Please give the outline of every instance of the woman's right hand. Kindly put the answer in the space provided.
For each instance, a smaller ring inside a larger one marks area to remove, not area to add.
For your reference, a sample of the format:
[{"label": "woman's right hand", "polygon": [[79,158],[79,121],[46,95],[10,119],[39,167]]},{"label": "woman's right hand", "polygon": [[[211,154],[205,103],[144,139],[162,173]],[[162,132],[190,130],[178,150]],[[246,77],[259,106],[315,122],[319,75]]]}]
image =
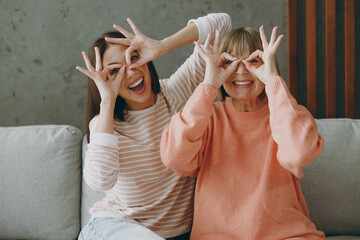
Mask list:
[{"label": "woman's right hand", "polygon": [[[220,56],[219,52],[220,38],[220,33],[217,29],[213,46],[211,46],[211,35],[208,35],[203,47],[197,42],[195,42],[197,48],[201,56],[206,62],[206,67],[204,83],[205,83],[215,88],[219,88],[230,75],[235,72],[237,66],[240,60],[233,57],[229,54],[224,52]],[[226,68],[224,67],[224,63],[228,61],[232,63]]]},{"label": "woman's right hand", "polygon": [[[105,40],[109,42],[129,46],[126,51],[126,61],[130,69],[136,68],[140,67],[148,62],[153,60],[157,58],[162,55],[164,51],[164,47],[161,41],[152,39],[144,35],[137,27],[129,17],[127,20],[132,29],[135,34],[131,33],[127,31],[121,27],[115,24],[113,26],[114,28],[123,34],[127,38],[110,38],[106,37]],[[131,54],[135,51],[137,51],[140,57],[136,62],[132,63],[131,60]]]},{"label": "woman's right hand", "polygon": [[[110,67],[103,69],[99,49],[98,47],[95,47],[96,67],[94,68],[91,63],[86,52],[83,51],[82,53],[87,69],[81,68],[83,67],[78,66],[75,68],[90,78],[94,81],[99,91],[102,100],[107,99],[112,101],[115,103],[116,99],[118,95],[121,82],[125,74],[125,66],[120,64],[115,64]],[[117,76],[111,79],[108,77],[112,74]]]}]

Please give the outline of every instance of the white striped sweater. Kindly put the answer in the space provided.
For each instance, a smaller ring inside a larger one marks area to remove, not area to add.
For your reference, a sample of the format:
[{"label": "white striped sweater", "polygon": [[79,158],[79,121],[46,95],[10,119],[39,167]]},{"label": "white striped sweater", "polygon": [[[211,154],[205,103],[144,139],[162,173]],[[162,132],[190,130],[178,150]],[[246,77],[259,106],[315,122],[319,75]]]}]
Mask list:
[{"label": "white striped sweater", "polygon": [[[146,109],[137,111],[129,111],[124,122],[114,121],[114,135],[103,133],[95,133],[98,116],[94,117],[90,123],[91,138],[86,154],[83,174],[85,182],[93,189],[99,191],[105,191],[106,197],[94,205],[90,212],[92,218],[110,216],[138,223],[154,231],[165,238],[179,235],[188,232],[191,228],[193,213],[193,198],[195,178],[180,175],[164,166],[160,159],[160,140],[163,129],[170,121],[172,115],[180,111],[199,83],[203,81],[205,70],[205,64],[195,48],[193,53],[169,79],[160,80],[161,90],[154,105]],[[216,29],[220,30],[222,36],[231,30],[231,21],[229,15],[222,13],[212,14],[189,21],[197,25],[199,32],[199,42],[203,44],[209,32],[214,36]]]}]

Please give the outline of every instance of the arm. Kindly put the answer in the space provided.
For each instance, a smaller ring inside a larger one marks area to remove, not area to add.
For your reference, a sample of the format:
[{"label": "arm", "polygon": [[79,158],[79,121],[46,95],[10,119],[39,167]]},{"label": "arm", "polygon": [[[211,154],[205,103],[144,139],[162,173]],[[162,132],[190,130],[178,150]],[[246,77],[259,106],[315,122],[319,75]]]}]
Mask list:
[{"label": "arm", "polygon": [[186,104],[182,112],[175,114],[172,118],[169,125],[166,126],[163,132],[160,145],[161,159],[163,161],[164,165],[183,175],[192,176],[196,177],[203,160],[203,154],[209,134],[208,125],[209,125],[212,109],[212,105],[217,95],[217,90],[204,83],[198,86]]},{"label": "arm", "polygon": [[[132,29],[135,34],[130,33],[118,25],[114,25],[114,28],[121,32],[126,37],[125,39],[111,38],[105,38],[109,42],[121,44],[129,46],[126,52],[126,60],[130,68],[135,68],[155,59],[160,56],[174,49],[191,43],[198,40],[199,40],[202,44],[209,33],[214,35],[216,29],[220,29],[222,36],[231,29],[231,22],[230,17],[226,14],[209,14],[208,16],[199,18],[195,20],[190,20],[187,25],[187,26],[172,35],[161,40],[155,40],[145,36],[129,18],[127,20]],[[140,59],[131,65],[130,56],[133,51],[139,51]]]},{"label": "arm", "polygon": [[117,180],[119,165],[119,149],[117,145],[117,137],[112,134],[106,133],[100,133],[95,130],[99,124],[100,117],[96,116],[91,121],[89,125],[90,131],[91,132],[90,137],[91,137],[86,154],[85,158],[85,162],[83,170],[83,176],[86,183],[93,189],[97,191],[107,191],[111,189],[115,184]]},{"label": "arm", "polygon": [[[185,103],[189,98],[197,86],[204,80],[205,68],[205,62],[203,58],[199,54],[198,48],[194,48],[194,52],[180,67],[175,73],[171,75],[170,79],[166,79],[162,81],[163,87],[164,92],[171,96],[178,101]],[[218,13],[216,14],[210,14],[204,17],[189,21],[189,24],[195,23],[199,30],[199,39],[197,42],[204,45],[207,36],[216,36],[216,30],[218,30],[220,34],[220,37],[223,36],[231,30],[231,20],[228,14],[224,13]]]},{"label": "arm", "polygon": [[[118,95],[119,87],[124,76],[125,72],[125,67],[118,64],[113,65],[109,68],[103,70],[102,67],[99,49],[95,47],[96,65],[97,66],[93,67],[86,53],[82,52],[87,68],[87,69],[77,66],[76,69],[82,72],[94,81],[99,91],[101,97],[100,112],[89,124],[90,134],[90,141],[85,159],[85,165],[83,171],[84,175],[84,179],[89,186],[95,190],[102,191],[106,191],[111,189],[117,181],[117,175],[119,167],[119,154],[117,144],[117,139],[114,135],[113,122],[113,115],[116,98]],[[119,72],[115,79],[113,80],[108,79],[107,75],[111,70],[116,68],[120,68]]]},{"label": "arm", "polygon": [[322,151],[324,143],[322,136],[318,133],[315,121],[309,112],[305,107],[298,105],[296,101],[291,95],[283,79],[279,77],[272,77],[268,82],[265,89],[268,96],[270,113],[270,124],[273,138],[278,145],[277,159],[281,165],[292,173],[298,178],[302,178],[304,176],[303,167],[311,163],[314,159],[318,157]]},{"label": "arm", "polygon": [[[303,178],[303,168],[316,158],[322,152],[323,146],[323,138],[318,134],[316,124],[313,118],[306,108],[298,105],[296,101],[291,95],[285,83],[282,78],[278,76],[277,64],[276,63],[275,54],[283,36],[276,37],[277,26],[274,28],[269,42],[268,42],[262,25],[260,28],[260,34],[264,51],[257,50],[247,58],[244,62],[248,69],[260,79],[265,85],[265,90],[268,98],[270,113],[270,125],[273,138],[278,145],[277,158],[281,166],[288,170],[298,178]],[[264,64],[256,67],[250,63],[252,59],[260,58]]]},{"label": "arm", "polygon": [[206,62],[206,70],[204,83],[200,84],[196,89],[186,104],[182,112],[175,114],[169,124],[165,129],[162,135],[160,147],[162,161],[167,167],[171,168],[181,174],[186,175],[196,176],[203,161],[203,153],[207,142],[207,138],[211,138],[211,129],[209,125],[212,112],[212,105],[217,95],[217,90],[222,84],[235,70],[239,60],[235,60],[226,70],[223,63],[227,60],[225,55],[219,56],[220,34],[218,31],[212,49],[210,46],[210,37],[207,38],[203,47],[196,43],[196,47],[202,57]]},{"label": "arm", "polygon": [[[123,34],[127,38],[104,38],[109,42],[126,45],[129,46],[126,52],[126,61],[130,69],[136,68],[141,66],[176,48],[189,44],[198,39],[199,33],[197,28],[195,24],[190,24],[184,28],[172,35],[162,40],[155,40],[148,37],[143,34],[137,27],[129,17],[127,20],[135,34],[128,32],[124,29],[117,25],[113,27]],[[135,51],[139,52],[140,59],[134,63],[131,63],[131,55]]]},{"label": "arm", "polygon": [[199,39],[199,31],[195,23],[191,23],[176,33],[160,41],[162,46],[163,46],[161,50],[160,51],[160,55],[163,55],[168,52],[179,47],[187,45],[196,41]]},{"label": "arm", "polygon": [[[94,81],[99,91],[101,98],[99,119],[98,123],[94,132],[102,133],[106,133],[113,134],[113,123],[115,102],[118,95],[119,90],[120,86],[122,80],[125,75],[125,67],[120,64],[115,64],[108,68],[103,69],[100,54],[98,47],[95,47],[96,67],[92,66],[90,60],[85,52],[82,53],[87,69],[77,66],[76,69],[83,73]],[[114,80],[110,80],[108,77],[108,73],[112,70],[118,68],[119,68],[119,72]]]}]

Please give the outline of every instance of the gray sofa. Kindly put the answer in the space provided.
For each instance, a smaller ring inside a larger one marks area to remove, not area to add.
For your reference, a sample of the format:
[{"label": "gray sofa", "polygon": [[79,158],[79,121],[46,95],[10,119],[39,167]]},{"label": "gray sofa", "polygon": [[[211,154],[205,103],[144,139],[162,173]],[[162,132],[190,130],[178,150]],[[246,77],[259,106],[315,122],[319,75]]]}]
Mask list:
[{"label": "gray sofa", "polygon": [[[48,239],[65,240],[76,239],[81,227],[87,223],[89,219],[88,209],[92,206],[94,202],[102,198],[103,194],[91,190],[83,183],[81,175],[82,158],[86,149],[86,143],[80,130],[72,126],[56,125],[43,125],[39,126],[9,127],[0,127],[0,239]],[[360,120],[340,119],[317,120],[319,131],[325,139],[325,146],[323,154],[305,169],[305,178],[301,181],[303,192],[307,201],[311,218],[319,228],[327,234],[329,239],[360,239]]]}]

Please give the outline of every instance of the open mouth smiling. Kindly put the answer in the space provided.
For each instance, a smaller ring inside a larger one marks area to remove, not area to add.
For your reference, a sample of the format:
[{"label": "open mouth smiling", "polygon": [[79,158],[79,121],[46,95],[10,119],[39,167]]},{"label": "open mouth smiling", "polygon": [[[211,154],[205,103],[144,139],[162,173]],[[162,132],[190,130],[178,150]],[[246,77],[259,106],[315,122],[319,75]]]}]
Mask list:
[{"label": "open mouth smiling", "polygon": [[247,87],[253,84],[254,82],[255,81],[248,80],[245,80],[241,81],[233,81],[232,84],[233,86],[238,87]]},{"label": "open mouth smiling", "polygon": [[142,77],[140,77],[138,78],[129,84],[128,89],[135,93],[139,94],[143,93],[146,89],[145,87],[144,78]]}]

